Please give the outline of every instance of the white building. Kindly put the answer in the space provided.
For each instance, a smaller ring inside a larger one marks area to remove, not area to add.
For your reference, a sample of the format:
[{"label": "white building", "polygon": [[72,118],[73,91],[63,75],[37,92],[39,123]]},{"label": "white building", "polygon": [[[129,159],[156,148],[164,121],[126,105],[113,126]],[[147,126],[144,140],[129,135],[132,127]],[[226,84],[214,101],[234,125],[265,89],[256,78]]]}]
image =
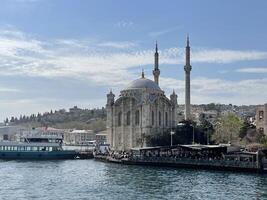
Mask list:
[{"label": "white building", "polygon": [[96,133],[96,144],[106,144],[107,142],[107,131],[105,131],[107,130]]},{"label": "white building", "polygon": [[94,131],[90,130],[73,130],[64,133],[64,142],[67,144],[87,144],[91,141],[95,141],[96,139],[96,135]]},{"label": "white building", "polygon": [[5,125],[0,127],[0,141],[6,140],[9,141],[19,141],[20,139],[20,138],[25,130],[27,130],[27,129],[21,126],[13,126]]},{"label": "white building", "polygon": [[155,64],[153,72],[154,77],[154,81],[145,78],[143,71],[141,78],[134,80],[124,89],[120,92],[120,96],[115,100],[115,96],[111,91],[107,96],[107,103],[106,107],[107,111],[107,126],[108,142],[114,150],[127,150],[136,147],[140,147],[149,145],[149,139],[165,132],[169,130],[177,124],[177,95],[173,92],[170,96],[170,100],[159,86],[159,78],[160,72],[158,64],[158,50],[156,44],[155,60]]}]

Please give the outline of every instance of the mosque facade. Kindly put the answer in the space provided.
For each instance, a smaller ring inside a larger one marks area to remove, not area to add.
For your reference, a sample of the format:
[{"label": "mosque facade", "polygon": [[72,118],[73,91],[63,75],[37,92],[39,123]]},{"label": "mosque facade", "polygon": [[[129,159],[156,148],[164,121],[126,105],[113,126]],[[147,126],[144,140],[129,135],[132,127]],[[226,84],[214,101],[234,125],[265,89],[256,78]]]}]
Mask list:
[{"label": "mosque facade", "polygon": [[143,147],[148,146],[150,139],[164,133],[169,132],[176,126],[178,122],[177,111],[178,107],[177,96],[174,91],[169,98],[165,95],[165,93],[160,87],[160,81],[159,56],[157,44],[156,45],[154,59],[154,68],[152,72],[153,74],[154,80],[147,79],[142,71],[141,77],[131,82],[125,89],[121,90],[119,97],[116,100],[114,95],[111,90],[107,95],[107,102],[106,106],[107,114],[107,128],[108,142],[111,148],[117,151],[123,150],[128,150],[132,148]]}]

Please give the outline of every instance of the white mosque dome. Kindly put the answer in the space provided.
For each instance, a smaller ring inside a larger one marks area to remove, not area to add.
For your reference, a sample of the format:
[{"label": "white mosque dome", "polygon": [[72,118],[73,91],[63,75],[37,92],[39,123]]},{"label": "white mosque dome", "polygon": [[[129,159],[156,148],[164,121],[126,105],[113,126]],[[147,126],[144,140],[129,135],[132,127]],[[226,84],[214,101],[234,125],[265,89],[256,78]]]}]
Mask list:
[{"label": "white mosque dome", "polygon": [[153,81],[149,79],[147,79],[143,77],[141,78],[140,78],[131,82],[127,87],[126,90],[139,89],[148,89],[161,90],[159,86]]}]

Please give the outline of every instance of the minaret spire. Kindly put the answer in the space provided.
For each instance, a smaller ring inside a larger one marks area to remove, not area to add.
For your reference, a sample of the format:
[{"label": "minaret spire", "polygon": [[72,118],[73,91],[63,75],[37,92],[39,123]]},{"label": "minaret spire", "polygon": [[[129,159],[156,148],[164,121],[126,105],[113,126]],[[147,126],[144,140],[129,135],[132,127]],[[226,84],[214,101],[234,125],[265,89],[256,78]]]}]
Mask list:
[{"label": "minaret spire", "polygon": [[185,59],[186,59],[184,68],[185,74],[185,120],[190,120],[191,118],[191,113],[190,96],[190,73],[192,68],[190,64],[190,48],[189,35],[187,35],[186,48],[185,47],[186,51]]},{"label": "minaret spire", "polygon": [[144,78],[144,69],[142,69],[141,79],[142,78]]},{"label": "minaret spire", "polygon": [[159,86],[159,77],[160,73],[159,66],[159,58],[158,47],[157,40],[155,46],[154,62],[154,68],[153,72],[154,78],[154,82],[158,84]]},{"label": "minaret spire", "polygon": [[187,39],[186,44],[186,66],[190,66],[190,46],[189,35],[187,35],[187,37],[186,41]]}]

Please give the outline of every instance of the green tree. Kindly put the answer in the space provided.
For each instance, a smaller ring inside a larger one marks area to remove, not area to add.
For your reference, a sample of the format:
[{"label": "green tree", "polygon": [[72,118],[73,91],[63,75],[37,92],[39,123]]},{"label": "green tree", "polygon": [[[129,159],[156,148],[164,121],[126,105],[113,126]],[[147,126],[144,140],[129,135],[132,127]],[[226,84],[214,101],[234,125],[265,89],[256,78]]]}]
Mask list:
[{"label": "green tree", "polygon": [[221,118],[215,127],[215,132],[213,135],[212,139],[215,140],[216,143],[229,143],[227,142],[235,143],[239,143],[240,138],[239,137],[240,132],[242,127],[242,121],[233,113],[228,113]]},{"label": "green tree", "polygon": [[240,130],[239,137],[242,139],[246,136],[248,131],[251,127],[249,123],[246,121],[245,120],[242,124],[242,126]]},{"label": "green tree", "polygon": [[200,140],[202,144],[203,143],[210,144],[210,139],[212,135],[214,132],[214,128],[212,124],[207,120],[206,119],[202,119],[201,121],[200,119],[200,124],[198,128],[200,132],[202,132],[203,133],[201,139],[203,140]]},{"label": "green tree", "polygon": [[267,149],[267,136],[265,136],[261,139],[261,143],[265,149],[266,147]]}]

